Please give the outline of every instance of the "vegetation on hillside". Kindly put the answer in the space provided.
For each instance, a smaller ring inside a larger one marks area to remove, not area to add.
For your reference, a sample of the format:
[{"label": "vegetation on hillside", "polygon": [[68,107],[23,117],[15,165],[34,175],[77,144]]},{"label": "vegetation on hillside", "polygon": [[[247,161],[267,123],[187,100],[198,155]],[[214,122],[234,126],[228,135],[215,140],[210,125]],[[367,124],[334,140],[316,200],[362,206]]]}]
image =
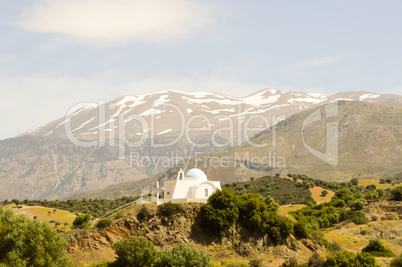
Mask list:
[{"label": "vegetation on hillside", "polygon": [[164,267],[168,266],[175,267],[187,266],[202,267],[212,267],[211,257],[204,252],[195,248],[190,245],[180,244],[175,244],[172,249],[166,249],[159,252],[150,241],[142,237],[133,236],[127,239],[123,239],[117,242],[112,245],[118,258],[113,262],[109,262],[92,265],[94,267],[134,266],[143,267]]},{"label": "vegetation on hillside", "polygon": [[247,182],[237,182],[230,184],[225,184],[225,187],[232,189],[237,195],[241,195],[245,193],[252,193],[259,194],[265,197],[269,195],[271,197],[282,205],[291,204],[315,204],[314,200],[311,196],[311,192],[307,189],[310,187],[300,186],[297,182],[293,180],[281,178],[278,176],[270,177],[272,176],[266,176],[260,178],[251,180]]},{"label": "vegetation on hillside", "polygon": [[370,254],[376,257],[396,257],[396,255],[390,250],[386,248],[385,247],[381,241],[377,239],[373,240],[370,240],[368,245],[362,249],[362,252],[365,252]]},{"label": "vegetation on hillside", "polygon": [[[12,199],[11,203],[15,203],[18,207],[19,205],[36,206],[42,206],[51,208],[55,208],[69,211],[73,213],[80,213],[89,214],[94,217],[100,217],[108,212],[138,199],[138,197],[123,197],[112,200],[106,199],[88,199],[84,198],[80,200],[65,200],[67,201],[57,200],[52,201],[44,200],[26,200],[21,201],[16,199]],[[5,205],[10,203],[7,199],[1,203]]]},{"label": "vegetation on hillside", "polygon": [[207,203],[202,208],[206,221],[206,227],[217,234],[223,236],[232,224],[236,222],[249,231],[262,234],[268,234],[272,241],[276,243],[282,238],[285,238],[293,232],[293,221],[286,217],[277,215],[279,206],[272,198],[268,196],[264,198],[260,195],[251,193],[240,195],[242,196],[235,195],[233,191],[225,187],[222,191],[218,190],[209,198]]},{"label": "vegetation on hillside", "polygon": [[31,220],[21,215],[16,216],[11,210],[5,210],[0,206],[0,266],[69,266],[71,263],[65,251],[66,242],[61,234],[59,234],[46,223],[41,223],[36,220]]}]

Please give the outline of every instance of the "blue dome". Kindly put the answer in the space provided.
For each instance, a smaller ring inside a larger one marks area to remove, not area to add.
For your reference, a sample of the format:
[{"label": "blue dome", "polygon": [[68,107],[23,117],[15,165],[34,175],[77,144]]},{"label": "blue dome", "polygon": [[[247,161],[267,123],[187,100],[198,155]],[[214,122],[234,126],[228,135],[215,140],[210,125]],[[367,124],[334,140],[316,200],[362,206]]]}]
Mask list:
[{"label": "blue dome", "polygon": [[199,178],[203,180],[207,180],[207,177],[205,173],[201,170],[197,168],[192,168],[194,169],[190,169],[185,175],[185,178]]}]

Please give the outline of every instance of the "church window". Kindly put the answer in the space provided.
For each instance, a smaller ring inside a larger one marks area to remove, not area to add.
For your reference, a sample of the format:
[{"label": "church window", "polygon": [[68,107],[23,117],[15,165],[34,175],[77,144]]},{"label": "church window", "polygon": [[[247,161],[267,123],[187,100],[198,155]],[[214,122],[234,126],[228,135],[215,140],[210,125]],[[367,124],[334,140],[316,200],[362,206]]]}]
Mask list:
[{"label": "church window", "polygon": [[208,197],[208,189],[205,189],[205,196]]}]

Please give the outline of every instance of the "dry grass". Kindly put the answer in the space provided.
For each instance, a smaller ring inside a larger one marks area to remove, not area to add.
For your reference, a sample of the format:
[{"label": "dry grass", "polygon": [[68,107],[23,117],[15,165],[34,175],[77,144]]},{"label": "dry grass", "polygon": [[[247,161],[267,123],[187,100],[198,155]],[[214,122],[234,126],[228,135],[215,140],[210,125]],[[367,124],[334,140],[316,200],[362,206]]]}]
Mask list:
[{"label": "dry grass", "polygon": [[[321,187],[316,187],[310,188],[309,189],[312,195],[312,197],[317,203],[318,204],[325,202],[329,202],[331,199],[335,194],[334,192],[328,189],[325,189]],[[321,192],[324,190],[328,191],[328,195],[326,196],[325,197],[321,195]]]},{"label": "dry grass", "polygon": [[[355,252],[359,252],[368,244],[370,239],[381,238],[382,231],[386,231],[386,229],[395,229],[400,228],[401,220],[396,220],[394,221],[383,221],[371,222],[367,225],[355,225],[354,223],[350,223],[345,225],[340,229],[332,228],[324,231],[324,235],[326,239],[330,242],[336,242],[344,249]],[[398,255],[402,252],[402,248],[400,245],[400,238],[392,238],[394,239],[382,240],[384,245]],[[376,235],[371,234],[363,235],[359,233],[363,230],[369,231],[375,227],[379,229]]]},{"label": "dry grass", "polygon": [[295,205],[284,205],[279,207],[279,214],[285,216],[286,216],[293,219],[294,218],[289,215],[289,212],[301,209],[302,208],[307,206],[303,204],[299,204]]},{"label": "dry grass", "polygon": [[[62,210],[56,210],[56,212],[53,211],[53,208],[48,208],[40,206],[22,206],[22,208],[17,208],[14,203],[6,206],[6,208],[12,209],[16,215],[23,215],[31,219],[34,219],[34,216],[37,216],[37,220],[44,222],[49,222],[52,220],[62,223],[58,226],[54,227],[54,223],[50,224],[56,229],[65,230],[66,232],[71,230],[71,226],[76,216],[76,215],[70,212]],[[68,224],[66,227],[64,224],[66,221]],[[49,211],[51,212],[49,217]]]},{"label": "dry grass", "polygon": [[386,184],[381,184],[379,180],[373,179],[361,179],[363,180],[359,180],[359,185],[366,187],[368,185],[375,185],[377,189],[385,189],[394,187],[391,185],[393,184],[384,183]]}]

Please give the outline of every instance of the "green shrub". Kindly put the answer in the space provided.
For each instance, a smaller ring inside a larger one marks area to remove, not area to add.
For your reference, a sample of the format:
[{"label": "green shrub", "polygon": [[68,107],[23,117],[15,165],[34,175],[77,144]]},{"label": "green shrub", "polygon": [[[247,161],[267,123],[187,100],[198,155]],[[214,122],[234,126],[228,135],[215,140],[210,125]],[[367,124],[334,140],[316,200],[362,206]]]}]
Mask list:
[{"label": "green shrub", "polygon": [[377,239],[373,239],[375,240],[370,240],[368,245],[362,249],[362,252],[365,252],[370,254],[376,257],[395,257],[396,255],[390,250],[386,248],[385,247],[381,241]]},{"label": "green shrub", "polygon": [[358,211],[363,209],[366,203],[365,199],[363,198],[357,198],[359,199],[355,199],[348,202],[348,204],[353,210],[357,210]]},{"label": "green shrub", "polygon": [[89,225],[90,219],[91,221],[91,216],[88,214],[85,214],[77,216],[73,222],[73,226],[77,228],[78,227],[83,228],[87,228]]},{"label": "green shrub", "polygon": [[392,260],[390,266],[393,267],[401,267],[402,265],[402,254],[400,254],[400,255]]},{"label": "green shrub", "polygon": [[182,211],[182,207],[181,204],[177,203],[168,202],[160,205],[158,205],[158,211],[161,215],[170,219],[172,219],[174,215]]},{"label": "green shrub", "polygon": [[346,251],[341,251],[336,253],[336,254],[332,256],[328,256],[326,261],[324,262],[322,266],[325,267],[342,267],[357,266],[355,267],[361,266],[374,267],[379,266],[376,262],[375,258],[371,255],[367,253],[358,253],[356,254],[352,252]]},{"label": "green shrub", "polygon": [[249,267],[260,267],[264,266],[262,264],[263,260],[258,258],[254,258],[250,260],[248,264]]},{"label": "green shrub", "polygon": [[336,242],[329,242],[327,248],[327,249],[332,255],[337,253],[338,252],[342,250],[341,246]]},{"label": "green shrub", "polygon": [[[157,267],[167,267],[165,266],[174,267],[190,266],[193,267],[212,267],[211,257],[208,254],[189,245],[179,244],[175,244],[172,250],[166,249],[160,252],[157,260],[154,266]],[[139,266],[138,264],[134,266]]]},{"label": "green shrub", "polygon": [[102,229],[109,227],[113,222],[113,220],[109,218],[105,218],[101,219],[97,222],[96,226],[97,228]]},{"label": "green shrub", "polygon": [[152,243],[145,239],[146,238],[133,236],[128,239],[123,239],[113,244],[113,247],[117,256],[115,263],[116,266],[133,266],[146,267],[153,266],[157,255],[157,251]]},{"label": "green shrub", "polygon": [[316,253],[312,255],[308,260],[308,266],[311,267],[321,267],[323,265],[324,259],[318,254]]},{"label": "green shrub", "polygon": [[244,194],[239,197],[239,221],[242,225],[242,226],[250,231],[255,232],[265,233],[269,227],[275,224],[277,217],[277,210],[279,206],[272,198],[268,197],[264,199],[260,195],[254,194],[248,193],[250,194]]},{"label": "green shrub", "polygon": [[365,217],[352,217],[351,219],[353,223],[357,224],[358,225],[362,224],[366,224],[368,223],[368,219]]},{"label": "green shrub", "polygon": [[278,216],[278,220],[277,223],[280,229],[280,235],[281,233],[282,237],[286,237],[290,235],[293,231],[293,224],[294,224],[292,220],[287,217],[283,216]]},{"label": "green shrub", "polygon": [[294,233],[296,237],[301,238],[308,238],[308,236],[309,234],[305,223],[299,221],[294,224]]},{"label": "green shrub", "polygon": [[5,210],[0,207],[0,266],[19,266],[23,267],[28,266],[70,266],[71,264],[65,250],[66,242],[63,237],[54,230],[47,223],[42,223],[37,220],[31,220],[23,216],[17,216],[10,210]]},{"label": "green shrub", "polygon": [[202,208],[205,215],[207,227],[216,233],[220,235],[224,235],[225,231],[239,218],[238,198],[231,189],[223,188],[222,191],[218,190],[210,196],[206,204]]},{"label": "green shrub", "polygon": [[398,201],[402,201],[402,186],[399,186],[391,190],[391,195],[393,199]]}]

